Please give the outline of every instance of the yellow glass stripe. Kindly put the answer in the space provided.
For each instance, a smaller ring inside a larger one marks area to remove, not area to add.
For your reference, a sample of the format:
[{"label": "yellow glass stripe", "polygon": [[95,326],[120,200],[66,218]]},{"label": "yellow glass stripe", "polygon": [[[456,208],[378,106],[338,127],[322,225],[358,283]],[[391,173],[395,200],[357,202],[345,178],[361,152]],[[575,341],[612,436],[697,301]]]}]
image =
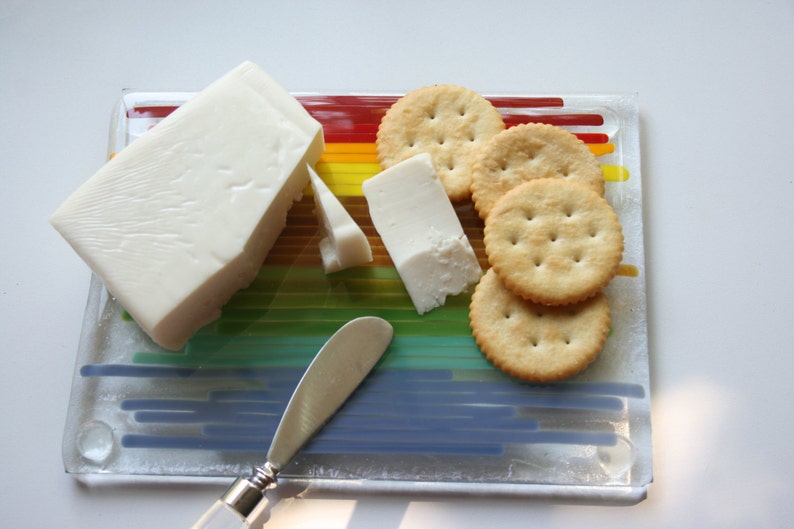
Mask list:
[{"label": "yellow glass stripe", "polygon": [[601,144],[587,144],[587,146],[592,153],[597,156],[613,153],[615,149],[615,145],[611,143],[603,143]]},{"label": "yellow glass stripe", "polygon": [[[316,170],[334,193],[343,196],[362,196],[360,186],[362,182],[380,172],[381,168],[378,163],[358,162],[326,162],[317,163]],[[606,181],[615,182],[623,182],[629,179],[629,171],[623,166],[606,164],[601,166]]]},{"label": "yellow glass stripe", "polygon": [[332,179],[340,177],[349,177],[349,175],[363,175],[355,177],[361,180],[373,176],[381,171],[379,163],[330,163],[324,162],[317,164],[315,168],[318,174],[324,178],[328,179]]},{"label": "yellow glass stripe", "polygon": [[635,265],[625,264],[620,264],[617,271],[617,275],[621,276],[630,277],[639,277],[639,269]]},{"label": "yellow glass stripe", "polygon": [[362,196],[361,183],[365,180],[373,176],[381,171],[381,166],[377,163],[321,162],[315,166],[317,173],[325,182],[333,193],[338,196]]},{"label": "yellow glass stripe", "polygon": [[625,181],[629,179],[629,171],[624,166],[612,165],[603,165],[601,166],[604,176],[604,180],[612,182],[621,182]]}]

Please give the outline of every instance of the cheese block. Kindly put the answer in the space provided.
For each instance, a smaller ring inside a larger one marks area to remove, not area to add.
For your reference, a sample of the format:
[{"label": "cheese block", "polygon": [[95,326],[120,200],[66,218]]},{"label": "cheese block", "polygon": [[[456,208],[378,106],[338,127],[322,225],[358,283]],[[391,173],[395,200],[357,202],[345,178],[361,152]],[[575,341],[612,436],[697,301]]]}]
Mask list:
[{"label": "cheese block", "polygon": [[367,201],[371,218],[399,274],[418,313],[423,314],[445,303],[447,296],[460,294],[477,282],[482,273],[474,252],[440,180],[437,176],[430,155],[425,153],[414,156],[387,169],[363,182],[362,189]]},{"label": "cheese block", "polygon": [[196,330],[220,316],[220,309],[234,292],[250,284],[286,222],[287,211],[309,183],[307,164],[315,164],[324,150],[322,128],[290,94],[253,63],[245,62],[207,87],[111,159],[63,203],[51,217],[51,223],[98,276],[109,291],[153,340],[166,349],[179,350]]},{"label": "cheese block", "polygon": [[342,270],[369,262],[373,259],[370,245],[365,234],[337,198],[314,170],[308,166],[315,203],[315,212],[320,226],[321,238],[319,245],[324,270],[326,274]]}]

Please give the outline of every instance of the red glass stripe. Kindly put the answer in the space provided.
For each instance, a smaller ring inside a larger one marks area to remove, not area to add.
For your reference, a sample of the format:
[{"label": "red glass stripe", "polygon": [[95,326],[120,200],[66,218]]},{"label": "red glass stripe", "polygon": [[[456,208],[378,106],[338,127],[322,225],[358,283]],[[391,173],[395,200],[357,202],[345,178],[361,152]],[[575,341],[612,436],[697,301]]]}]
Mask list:
[{"label": "red glass stripe", "polygon": [[[373,142],[381,119],[386,111],[400,96],[332,95],[295,96],[304,106],[310,114],[324,126],[327,140],[331,142]],[[503,116],[508,127],[527,122],[545,123],[562,126],[599,126],[604,124],[602,116],[595,114],[529,115],[521,114],[508,114]],[[537,108],[544,107],[561,108],[564,104],[562,98],[552,97],[488,97],[490,101],[499,108]],[[143,118],[158,119],[166,117],[178,107],[177,106],[142,106],[129,109],[126,114],[129,119]],[[579,136],[587,143],[608,143],[606,135],[592,134],[587,136]]]},{"label": "red glass stripe", "polygon": [[563,107],[564,103],[563,99],[558,97],[486,97],[496,108],[543,108],[547,107],[554,108],[559,108]]},{"label": "red glass stripe", "polygon": [[604,120],[602,116],[598,114],[570,114],[548,115],[536,115],[511,114],[503,116],[507,127],[525,123],[542,123],[560,126],[600,126],[604,124]]},{"label": "red glass stripe", "polygon": [[337,122],[333,124],[323,124],[324,131],[326,134],[345,133],[368,133],[372,134],[376,133],[380,122],[370,123],[353,123],[355,122],[341,123]]},{"label": "red glass stripe", "polygon": [[309,107],[307,109],[310,115],[325,126],[329,126],[341,123],[372,124],[376,125],[379,124],[388,107],[367,109],[366,108],[344,107],[338,107],[334,109]]},{"label": "red glass stripe", "polygon": [[357,95],[299,95],[295,98],[307,108],[315,106],[328,107],[332,106],[349,107],[367,106],[370,107],[387,108],[400,98],[399,96]]},{"label": "red glass stripe", "polygon": [[579,139],[586,143],[591,144],[604,144],[609,142],[609,137],[607,134],[599,133],[574,133]]},{"label": "red glass stripe", "polygon": [[133,119],[136,118],[164,118],[174,111],[179,106],[143,106],[139,107],[134,107],[127,110],[126,114],[127,118]]},{"label": "red glass stripe", "polygon": [[376,133],[329,133],[324,131],[324,138],[326,143],[376,143]]}]

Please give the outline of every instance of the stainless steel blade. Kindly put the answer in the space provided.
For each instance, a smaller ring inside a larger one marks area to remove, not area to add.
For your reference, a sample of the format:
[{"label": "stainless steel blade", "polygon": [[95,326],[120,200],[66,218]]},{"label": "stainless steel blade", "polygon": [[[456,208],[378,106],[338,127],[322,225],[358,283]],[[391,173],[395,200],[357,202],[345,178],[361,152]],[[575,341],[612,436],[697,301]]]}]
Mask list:
[{"label": "stainless steel blade", "polygon": [[349,322],[337,331],[321,349],[306,371],[291,398],[278,427],[267,455],[268,464],[278,471],[291,461],[300,449],[335,413],[350,396],[380,359],[392,339],[393,330],[390,324],[382,319],[374,317],[362,317]]},{"label": "stainless steel blade", "polygon": [[268,486],[275,482],[276,475],[326,423],[346,401],[378,362],[392,340],[393,332],[392,326],[385,320],[375,317],[362,317],[353,320],[344,325],[325,343],[307,369],[292,395],[272,441],[265,464],[254,468],[254,474],[248,478],[238,478],[220,499],[193,525],[194,529],[224,529],[230,527],[246,527],[248,518],[258,507]]}]

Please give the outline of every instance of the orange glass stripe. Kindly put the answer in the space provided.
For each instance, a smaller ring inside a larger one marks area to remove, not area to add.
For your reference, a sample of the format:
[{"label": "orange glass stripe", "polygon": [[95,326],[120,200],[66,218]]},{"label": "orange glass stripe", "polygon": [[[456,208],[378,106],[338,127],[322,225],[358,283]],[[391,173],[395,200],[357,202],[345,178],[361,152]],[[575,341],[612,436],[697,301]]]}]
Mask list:
[{"label": "orange glass stripe", "polygon": [[372,154],[376,153],[376,143],[370,143],[362,142],[360,143],[327,143],[325,147],[325,153],[331,153],[336,154],[341,153]]},{"label": "orange glass stripe", "polygon": [[319,158],[319,163],[378,163],[377,155],[373,153],[355,153],[351,152],[347,153],[330,153],[327,151]]},{"label": "orange glass stripe", "polygon": [[620,264],[618,268],[617,275],[621,276],[630,277],[639,277],[639,269],[635,265],[625,264]]},{"label": "orange glass stripe", "polygon": [[615,145],[611,143],[605,143],[603,144],[587,144],[587,146],[592,153],[597,156],[613,153],[615,149]]},{"label": "orange glass stripe", "polygon": [[[376,147],[374,143],[329,143],[326,147],[326,149],[319,161],[326,163],[378,163],[376,151]],[[590,151],[596,156],[613,153],[615,149],[614,143],[599,143],[597,144],[587,144]]]}]

